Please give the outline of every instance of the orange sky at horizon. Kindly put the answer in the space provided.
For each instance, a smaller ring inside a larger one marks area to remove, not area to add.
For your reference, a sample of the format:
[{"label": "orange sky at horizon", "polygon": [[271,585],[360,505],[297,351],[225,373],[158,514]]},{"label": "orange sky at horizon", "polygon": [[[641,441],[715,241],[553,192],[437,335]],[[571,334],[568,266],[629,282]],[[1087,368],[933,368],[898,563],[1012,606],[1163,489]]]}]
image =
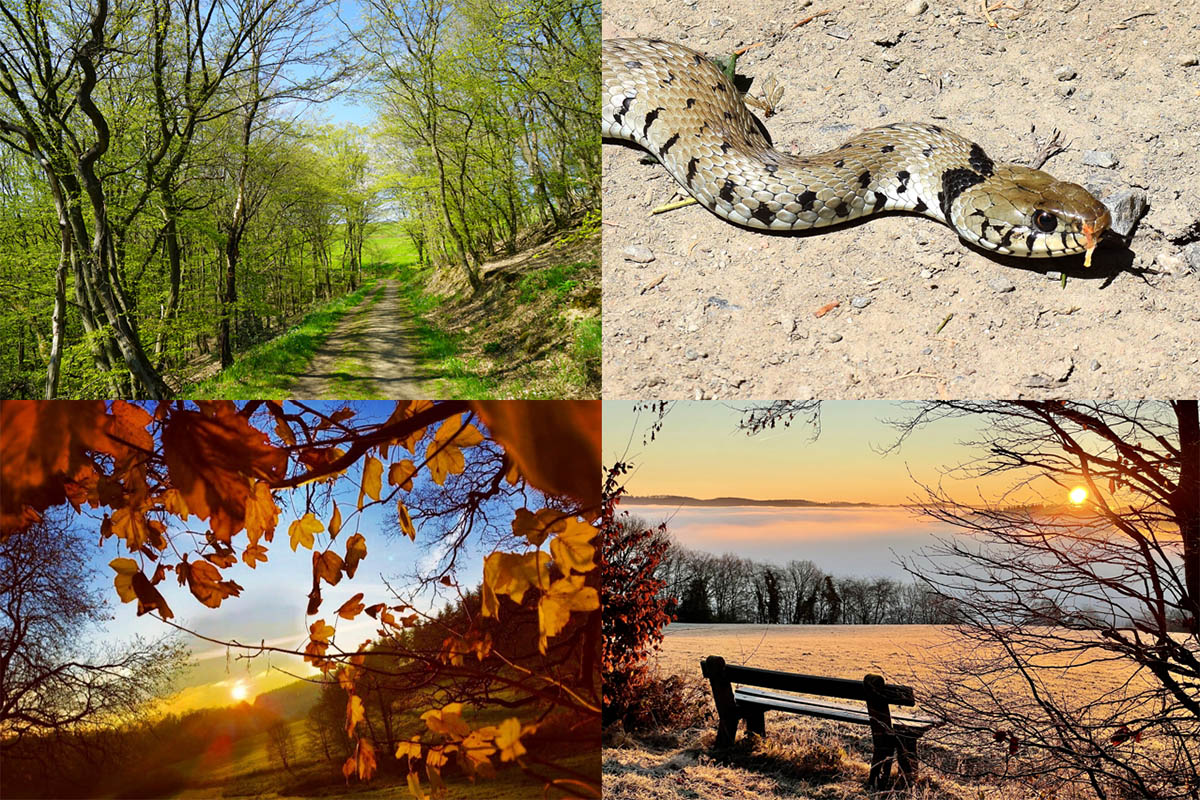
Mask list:
[{"label": "orange sky at horizon", "polygon": [[[604,401],[604,464],[622,460],[633,465],[625,483],[627,494],[640,496],[672,494],[703,498],[730,496],[757,499],[803,499],[819,502],[865,502],[883,505],[903,505],[923,496],[919,482],[936,487],[940,483],[955,497],[977,502],[981,493],[993,502],[1000,500],[1015,480],[1011,473],[975,480],[957,480],[945,475],[945,470],[978,454],[961,443],[979,434],[979,423],[972,419],[945,419],[915,432],[898,451],[883,456],[877,451],[894,443],[899,433],[881,420],[906,417],[908,409],[898,402],[872,401],[825,401],[821,407],[821,433],[814,441],[811,428],[798,418],[789,428],[780,427],[750,436],[736,428],[742,412],[719,401],[675,403],[654,442],[642,443],[653,417],[647,413],[635,414],[632,402]],[[1042,483],[1041,493],[1026,488],[1003,502],[1065,501],[1067,495],[1052,484]]]}]

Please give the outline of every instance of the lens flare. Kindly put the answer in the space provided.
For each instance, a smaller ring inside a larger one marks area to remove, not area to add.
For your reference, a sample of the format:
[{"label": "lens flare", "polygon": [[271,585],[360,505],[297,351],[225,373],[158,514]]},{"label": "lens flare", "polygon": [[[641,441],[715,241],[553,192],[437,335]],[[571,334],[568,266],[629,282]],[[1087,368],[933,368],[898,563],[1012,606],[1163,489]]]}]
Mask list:
[{"label": "lens flare", "polygon": [[1082,504],[1088,497],[1088,491],[1083,487],[1074,487],[1069,493],[1068,497],[1071,503],[1078,505]]}]

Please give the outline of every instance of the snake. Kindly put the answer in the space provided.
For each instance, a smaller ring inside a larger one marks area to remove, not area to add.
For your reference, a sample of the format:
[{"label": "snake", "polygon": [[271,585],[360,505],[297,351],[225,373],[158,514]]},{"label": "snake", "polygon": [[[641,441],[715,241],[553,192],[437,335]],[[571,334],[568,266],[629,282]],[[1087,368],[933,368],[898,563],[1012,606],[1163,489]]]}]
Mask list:
[{"label": "snake", "polygon": [[791,155],[776,149],[746,106],[732,80],[710,60],[686,46],[655,39],[608,39],[603,42],[602,136],[632,142],[650,152],[699,203],[726,220],[749,228],[782,231],[815,229],[886,211],[914,211],[951,226],[964,241],[1001,254],[1037,258],[1085,254],[1084,265],[1090,267],[1093,249],[1111,224],[1110,211],[1084,188],[1028,166],[993,161],[979,145],[937,124],[895,123],[863,131],[832,150],[812,155]]}]

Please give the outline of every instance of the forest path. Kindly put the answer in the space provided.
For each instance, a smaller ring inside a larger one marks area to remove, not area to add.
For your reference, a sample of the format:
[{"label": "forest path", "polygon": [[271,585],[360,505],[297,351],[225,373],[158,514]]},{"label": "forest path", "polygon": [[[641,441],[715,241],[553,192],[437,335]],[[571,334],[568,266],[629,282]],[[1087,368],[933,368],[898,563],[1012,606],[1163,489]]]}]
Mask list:
[{"label": "forest path", "polygon": [[424,395],[423,383],[418,376],[418,363],[412,352],[409,316],[398,300],[398,279],[384,279],[375,293],[345,317],[317,352],[302,374],[298,376],[290,388],[290,396],[299,399],[345,399],[362,398],[415,399]]}]

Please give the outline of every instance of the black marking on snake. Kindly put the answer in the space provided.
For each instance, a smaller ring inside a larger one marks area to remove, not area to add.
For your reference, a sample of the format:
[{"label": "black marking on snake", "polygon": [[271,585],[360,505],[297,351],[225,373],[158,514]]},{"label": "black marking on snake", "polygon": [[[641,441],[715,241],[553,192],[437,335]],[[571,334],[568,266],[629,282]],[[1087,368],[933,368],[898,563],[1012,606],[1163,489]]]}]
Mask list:
[{"label": "black marking on snake", "polygon": [[688,97],[686,103],[686,108],[691,109],[694,105],[696,101],[696,98]]},{"label": "black marking on snake", "polygon": [[697,54],[693,54],[693,58],[697,66],[701,66],[704,62],[704,60],[701,56]]},{"label": "black marking on snake", "polygon": [[880,153],[892,153],[895,149],[895,145],[886,145],[880,148]]},{"label": "black marking on snake", "polygon": [[806,190],[797,198],[802,211],[811,211],[817,198],[816,193],[811,190]]},{"label": "black marking on snake", "polygon": [[732,120],[733,115],[733,113],[727,110],[723,112],[724,118],[727,120]]},{"label": "black marking on snake", "polygon": [[698,160],[695,156],[688,161],[686,182],[690,185],[693,178],[694,178],[698,164]]},{"label": "black marking on snake", "polygon": [[759,220],[769,227],[775,218],[775,214],[764,203],[760,203],[752,212],[751,216]]},{"label": "black marking on snake", "polygon": [[977,216],[982,217],[986,219],[987,215],[981,210],[977,209],[973,211],[967,216]]},{"label": "black marking on snake", "polygon": [[858,178],[861,187],[865,189],[870,183],[871,177],[869,169],[866,169]]},{"label": "black marking on snake", "polygon": [[1010,227],[1002,236],[998,246],[1002,248],[1009,248],[1011,244],[1011,239],[1016,229]]},{"label": "black marking on snake", "polygon": [[837,149],[842,150],[849,149],[853,147],[853,143],[846,143],[841,146]]},{"label": "black marking on snake", "polygon": [[730,179],[725,179],[724,183],[718,194],[719,198],[732,205],[734,185]]},{"label": "black marking on snake", "polygon": [[713,85],[713,89],[717,91],[726,92],[726,87],[721,83]]},{"label": "black marking on snake", "polygon": [[1026,240],[1026,247],[1028,251],[1032,252],[1037,239],[1037,234],[1032,232],[1028,236]]},{"label": "black marking on snake", "polygon": [[985,177],[991,177],[994,173],[994,163],[986,154],[978,144],[973,143],[971,147],[968,160],[971,167],[976,171]]},{"label": "black marking on snake", "polygon": [[877,192],[875,194],[875,198],[873,208],[873,212],[877,212],[887,203],[887,198],[885,194]]},{"label": "black marking on snake", "polygon": [[918,213],[923,213],[928,210],[928,207],[924,200],[919,197],[917,203],[913,210]]},{"label": "black marking on snake", "polygon": [[642,68],[642,63],[636,60],[629,60],[625,62],[627,67],[634,70]]},{"label": "black marking on snake", "polygon": [[679,134],[676,133],[671,136],[663,145],[659,152],[660,157],[665,156],[667,152],[679,139]]},{"label": "black marking on snake", "polygon": [[910,173],[906,170],[902,170],[897,173],[897,178],[899,182],[897,193],[903,193],[907,191],[908,187],[908,182],[910,179]]},{"label": "black marking on snake", "polygon": [[632,102],[634,98],[631,96],[626,95],[623,100],[620,110],[614,114],[613,118],[615,123],[620,124],[624,115],[629,111]]},{"label": "black marking on snake", "polygon": [[930,130],[936,133],[942,133],[943,129],[939,126],[934,124],[928,126]]},{"label": "black marking on snake", "polygon": [[934,149],[936,149],[935,145],[931,144],[922,149],[922,155],[925,157],[930,157]]},{"label": "black marking on snake", "polygon": [[730,143],[726,141],[722,141],[720,148],[723,153],[727,153],[731,147]]},{"label": "black marking on snake", "polygon": [[839,159],[834,162],[834,166],[837,168],[841,168],[845,165],[843,164],[845,163],[843,159]]},{"label": "black marking on snake", "polygon": [[850,209],[849,205],[843,202],[840,202],[834,209],[836,216],[841,217],[848,217],[850,213]]},{"label": "black marking on snake", "polygon": [[650,127],[657,118],[661,111],[666,110],[662,107],[658,107],[647,113],[643,130],[643,137],[648,137],[648,132]]},{"label": "black marking on snake", "polygon": [[676,76],[668,69],[668,77],[660,82],[665,85],[670,85],[674,81]]},{"label": "black marking on snake", "polygon": [[969,187],[983,182],[984,178],[972,170],[960,167],[947,170],[942,174],[942,191],[939,195],[940,204],[946,219],[950,219],[950,207],[958,196]]},{"label": "black marking on snake", "polygon": [[763,168],[766,172],[772,175],[775,175],[778,169],[778,165],[770,163],[764,163]]}]

